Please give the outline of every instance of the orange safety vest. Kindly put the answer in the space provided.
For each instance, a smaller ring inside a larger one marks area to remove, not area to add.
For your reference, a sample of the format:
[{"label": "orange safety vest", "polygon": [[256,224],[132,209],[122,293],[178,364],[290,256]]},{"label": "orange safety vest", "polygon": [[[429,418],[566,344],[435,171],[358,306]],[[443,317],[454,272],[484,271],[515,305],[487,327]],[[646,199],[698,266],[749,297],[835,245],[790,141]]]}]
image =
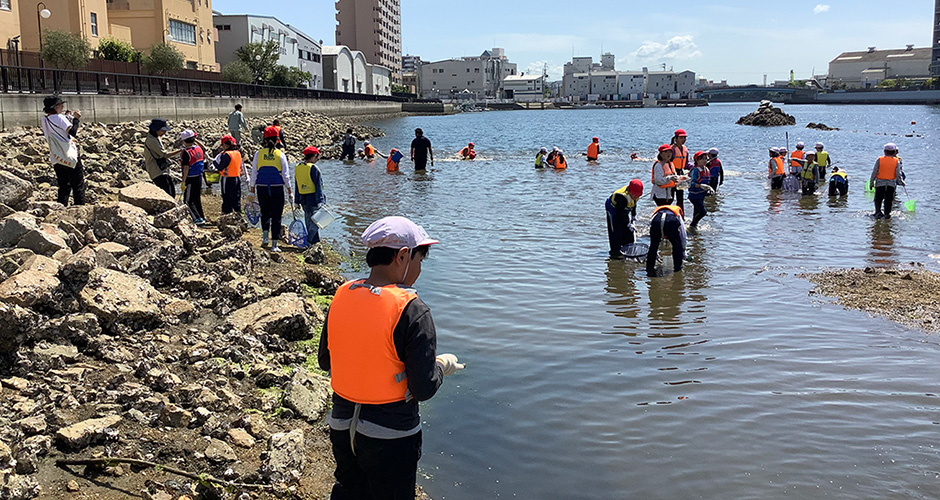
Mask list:
[{"label": "orange safety vest", "polygon": [[686,168],[688,161],[688,149],[685,145],[680,148],[674,144],[672,147],[674,157],[672,160],[672,164],[674,169],[673,173]]},{"label": "orange safety vest", "polygon": [[554,163],[554,168],[557,169],[566,169],[567,167],[567,163],[565,159],[561,154],[555,156]]},{"label": "orange safety vest", "polygon": [[280,138],[282,131],[282,127],[280,126],[273,126],[277,131],[278,134],[277,139],[278,139],[277,142],[278,144],[282,144],[282,142],[280,139]]},{"label": "orange safety vest", "polygon": [[670,211],[680,218],[683,217],[683,212],[681,207],[674,205],[662,205],[654,209],[653,215],[663,210],[668,210]]},{"label": "orange safety vest", "polygon": [[776,173],[774,173],[774,168],[768,164],[768,171],[769,175],[774,176],[779,176],[785,174],[784,169],[784,163],[783,158],[778,156],[770,159],[775,165]]},{"label": "orange safety vest", "polygon": [[229,165],[224,170],[220,171],[220,176],[228,178],[235,178],[240,176],[242,163],[243,160],[240,151],[233,150],[221,153],[229,156],[230,160]]},{"label": "orange safety vest", "polygon": [[399,162],[395,162],[391,157],[391,154],[387,159],[387,171],[391,172],[392,171],[398,171],[399,169]]},{"label": "orange safety vest", "polygon": [[[657,164],[662,165],[664,173],[664,177],[667,176],[674,175],[676,172],[673,163],[670,162],[666,163],[661,163],[657,161],[654,163],[651,174],[651,181],[654,185],[658,185],[655,182],[655,168]],[[675,181],[670,181],[665,184],[659,187],[664,188],[672,188],[677,186]]]},{"label": "orange safety vest", "polygon": [[599,151],[599,143],[592,142],[587,149],[587,160],[597,160]]},{"label": "orange safety vest", "polygon": [[374,156],[375,152],[374,146],[368,145],[364,147],[364,154],[367,156]]},{"label": "orange safety vest", "polygon": [[895,156],[894,157],[888,156],[881,156],[879,159],[879,166],[877,176],[877,180],[895,180],[897,177],[897,169],[899,162],[899,158]]},{"label": "orange safety vest", "polygon": [[804,160],[805,153],[803,150],[795,150],[790,154],[791,160],[790,167],[797,167],[802,168],[802,162],[796,160]]},{"label": "orange safety vest", "polygon": [[394,342],[394,331],[406,306],[418,296],[414,293],[394,285],[375,287],[364,284],[364,279],[345,283],[337,290],[330,308],[327,321],[328,335],[328,346],[331,362],[331,384],[335,393],[352,402],[363,404],[384,404],[407,400],[409,396],[404,362],[399,359]]}]

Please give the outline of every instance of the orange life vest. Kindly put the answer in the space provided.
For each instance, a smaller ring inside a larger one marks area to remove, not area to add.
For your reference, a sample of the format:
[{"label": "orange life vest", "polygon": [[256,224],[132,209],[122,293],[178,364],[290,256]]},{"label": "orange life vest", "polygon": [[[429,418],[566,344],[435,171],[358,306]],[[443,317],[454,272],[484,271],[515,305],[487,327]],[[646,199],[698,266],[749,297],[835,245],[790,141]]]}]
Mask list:
[{"label": "orange life vest", "polygon": [[277,139],[277,143],[278,145],[282,145],[283,144],[281,140],[280,139],[282,132],[282,127],[278,125],[279,126],[273,126],[277,131],[278,134]]},{"label": "orange life vest", "polygon": [[[654,185],[658,185],[655,182],[655,169],[656,165],[662,165],[664,173],[664,177],[667,176],[674,175],[676,172],[673,163],[670,162],[664,163],[657,162],[654,163],[651,174],[651,181]],[[677,186],[676,181],[670,181],[665,184],[659,187],[664,188],[672,188]]]},{"label": "orange life vest", "polygon": [[598,158],[599,148],[599,143],[592,142],[587,149],[587,160],[595,160]]},{"label": "orange life vest", "polygon": [[802,168],[803,165],[802,162],[796,160],[802,160],[806,153],[802,150],[796,150],[790,153],[791,161],[790,166],[796,168]]},{"label": "orange life vest", "polygon": [[897,169],[899,162],[899,158],[895,156],[881,156],[879,159],[879,166],[877,176],[877,180],[895,180],[897,177]]},{"label": "orange life vest", "polygon": [[387,171],[391,172],[392,171],[398,171],[399,169],[399,162],[395,162],[390,155],[387,159]]},{"label": "orange life vest", "polygon": [[370,157],[374,156],[375,152],[375,151],[374,147],[370,145],[366,145],[364,149],[364,154],[369,157]]},{"label": "orange life vest", "polygon": [[230,159],[228,166],[219,172],[222,177],[233,178],[239,177],[241,173],[241,168],[243,159],[240,151],[234,150],[226,151],[221,154],[228,155]]},{"label": "orange life vest", "polygon": [[554,168],[557,169],[565,169],[567,168],[567,164],[566,160],[563,155],[559,154],[555,156],[554,163]]},{"label": "orange life vest", "polygon": [[414,293],[394,285],[375,287],[363,284],[364,279],[345,283],[337,290],[330,308],[327,321],[328,335],[328,346],[331,362],[331,384],[335,393],[352,402],[364,404],[383,404],[403,401],[409,397],[404,363],[399,358],[395,347],[393,335],[405,307],[418,296]]},{"label": "orange life vest", "polygon": [[681,207],[674,205],[663,205],[656,208],[653,213],[654,215],[659,212],[664,210],[668,210],[670,211],[680,218],[683,217],[683,212]]},{"label": "orange life vest", "polygon": [[784,167],[784,159],[778,156],[770,159],[774,164],[774,166],[768,165],[768,174],[772,176],[780,176],[785,174]]},{"label": "orange life vest", "polygon": [[684,146],[679,147],[674,144],[672,148],[674,157],[672,160],[672,164],[674,169],[673,173],[681,170],[686,168],[688,163],[688,148]]}]

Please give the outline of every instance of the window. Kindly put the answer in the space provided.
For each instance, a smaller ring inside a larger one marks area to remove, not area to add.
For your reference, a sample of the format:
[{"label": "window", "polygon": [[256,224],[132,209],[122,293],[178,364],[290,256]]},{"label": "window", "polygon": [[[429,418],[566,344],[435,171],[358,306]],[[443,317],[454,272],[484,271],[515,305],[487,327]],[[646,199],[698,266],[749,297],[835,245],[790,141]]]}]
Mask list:
[{"label": "window", "polygon": [[11,0],[0,0],[0,9],[5,10],[11,10]]},{"label": "window", "polygon": [[196,45],[196,34],[194,25],[170,19],[169,24],[169,33],[173,41],[175,42],[192,45]]},{"label": "window", "polygon": [[198,65],[196,61],[187,61],[186,64],[186,68],[192,70],[196,70],[198,69]]},{"label": "window", "polygon": [[97,37],[98,35],[98,29],[97,14],[93,12],[91,14],[90,12],[91,26],[91,32],[93,36]]}]

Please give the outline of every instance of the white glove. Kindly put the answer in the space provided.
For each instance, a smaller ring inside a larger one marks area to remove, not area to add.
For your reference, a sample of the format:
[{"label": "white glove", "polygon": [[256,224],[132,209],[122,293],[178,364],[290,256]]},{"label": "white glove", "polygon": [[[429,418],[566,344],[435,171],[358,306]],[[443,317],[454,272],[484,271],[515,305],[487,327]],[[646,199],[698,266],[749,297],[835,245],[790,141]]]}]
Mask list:
[{"label": "white glove", "polygon": [[465,364],[458,362],[458,358],[452,354],[446,353],[437,356],[436,361],[442,365],[443,373],[444,376],[452,375],[465,368]]}]

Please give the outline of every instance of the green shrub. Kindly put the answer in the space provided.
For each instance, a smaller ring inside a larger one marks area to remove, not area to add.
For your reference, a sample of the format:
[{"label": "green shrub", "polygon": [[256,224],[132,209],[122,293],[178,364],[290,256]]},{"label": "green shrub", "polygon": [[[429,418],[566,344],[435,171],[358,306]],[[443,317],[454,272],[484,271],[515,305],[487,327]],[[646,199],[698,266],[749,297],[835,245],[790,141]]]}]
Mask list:
[{"label": "green shrub", "polygon": [[150,52],[143,60],[144,67],[152,74],[164,75],[175,73],[182,69],[185,61],[184,55],[178,49],[167,43],[163,42],[154,45],[150,48]]},{"label": "green shrub", "polygon": [[77,69],[82,68],[88,63],[91,46],[87,39],[74,33],[52,30],[43,30],[43,44],[40,55],[43,60],[57,68],[66,69]]},{"label": "green shrub", "polygon": [[253,83],[253,74],[251,68],[241,60],[237,60],[224,65],[221,70],[221,75],[224,81],[242,83]]},{"label": "green shrub", "polygon": [[99,58],[106,60],[128,62],[133,62],[138,58],[138,53],[130,43],[110,37],[101,40],[97,49]]}]

